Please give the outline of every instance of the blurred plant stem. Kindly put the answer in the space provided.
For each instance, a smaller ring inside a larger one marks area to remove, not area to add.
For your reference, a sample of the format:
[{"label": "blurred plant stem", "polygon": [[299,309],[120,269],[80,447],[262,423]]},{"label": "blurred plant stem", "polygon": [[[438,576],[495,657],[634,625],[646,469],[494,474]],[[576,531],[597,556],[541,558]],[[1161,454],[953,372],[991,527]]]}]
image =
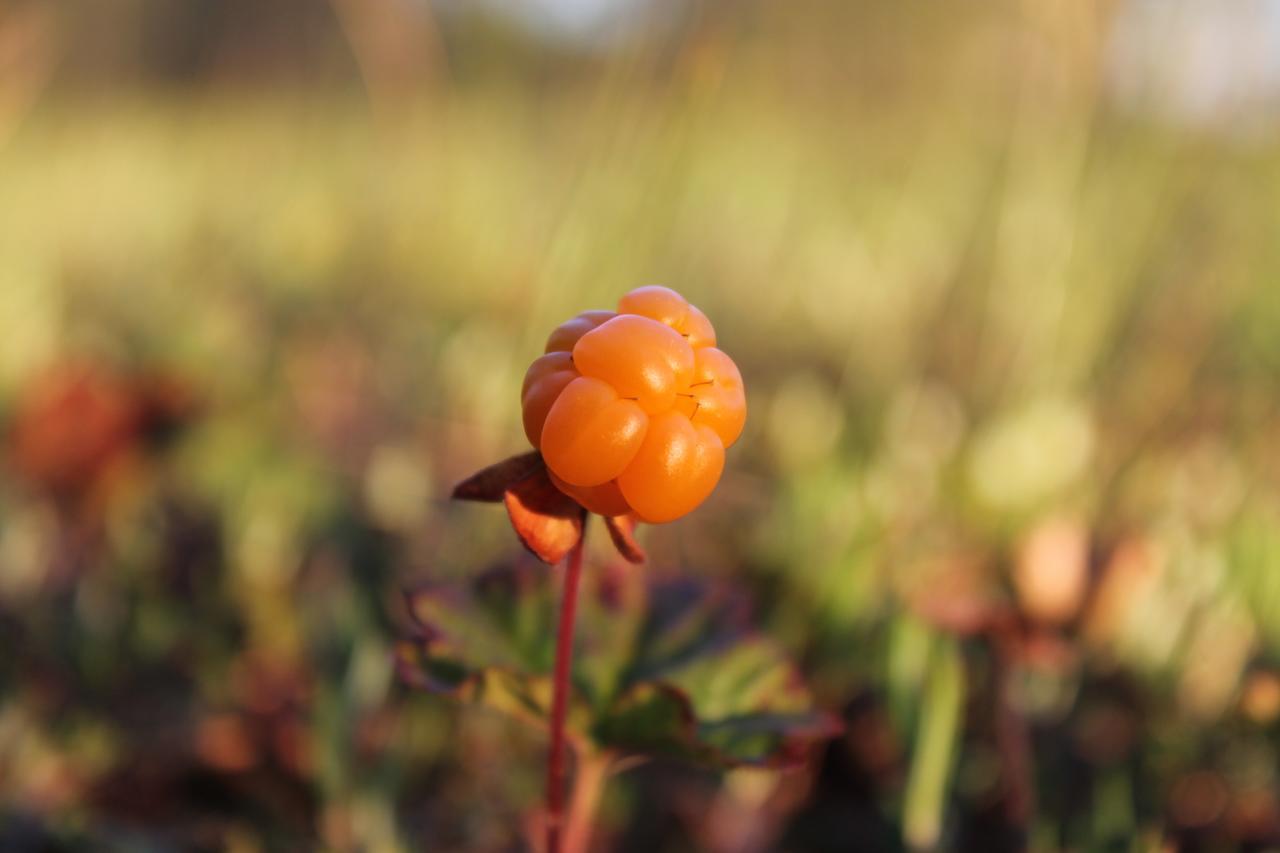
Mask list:
[{"label": "blurred plant stem", "polygon": [[57,8],[51,5],[21,4],[11,7],[7,4],[0,11],[0,144],[4,143],[12,131],[34,105],[51,78],[63,51],[63,34]]},{"label": "blurred plant stem", "polygon": [[992,689],[994,737],[1001,764],[1002,786],[1005,815],[1010,824],[1026,832],[1030,831],[1037,796],[1032,747],[1028,721],[1015,705],[1011,695],[1013,688],[1011,683],[1015,673],[1018,640],[1010,631],[997,629],[991,632],[989,639],[994,668]]},{"label": "blurred plant stem", "polygon": [[937,846],[941,832],[947,789],[959,734],[965,690],[963,661],[954,640],[940,638],[935,641],[921,707],[914,754],[908,779],[904,809],[903,828],[906,843],[911,849],[928,850]]},{"label": "blurred plant stem", "polygon": [[589,848],[595,815],[608,778],[615,769],[614,753],[607,751],[599,751],[584,746],[577,751],[577,760],[572,792],[565,824],[564,839],[564,853],[585,853]]},{"label": "blurred plant stem", "polygon": [[446,75],[444,54],[434,16],[429,4],[412,3],[405,0],[329,0],[354,58],[374,112],[381,119],[391,118],[402,112],[406,106],[424,95],[433,92],[440,78]]},{"label": "blurred plant stem", "polygon": [[560,853],[562,823],[564,819],[565,735],[566,710],[570,683],[573,637],[586,528],[567,557],[556,644],[550,729],[550,741],[546,781],[547,853]]}]

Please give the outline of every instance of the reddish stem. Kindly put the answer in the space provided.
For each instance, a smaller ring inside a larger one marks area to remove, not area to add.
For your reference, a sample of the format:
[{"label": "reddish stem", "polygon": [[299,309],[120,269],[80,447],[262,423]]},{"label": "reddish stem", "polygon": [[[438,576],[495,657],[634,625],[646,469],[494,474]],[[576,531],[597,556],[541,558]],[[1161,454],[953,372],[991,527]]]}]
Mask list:
[{"label": "reddish stem", "polygon": [[583,558],[584,533],[569,553],[567,558],[558,628],[553,681],[553,691],[550,726],[550,743],[546,781],[547,853],[560,853],[562,829],[564,818],[565,768],[565,724],[570,681],[572,650],[579,582]]}]

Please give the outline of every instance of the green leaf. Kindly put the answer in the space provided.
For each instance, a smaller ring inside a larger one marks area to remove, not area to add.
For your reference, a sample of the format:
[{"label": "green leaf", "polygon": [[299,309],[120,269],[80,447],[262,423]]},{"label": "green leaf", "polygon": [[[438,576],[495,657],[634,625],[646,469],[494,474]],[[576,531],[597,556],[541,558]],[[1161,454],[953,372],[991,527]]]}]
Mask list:
[{"label": "green leaf", "polygon": [[[811,743],[837,733],[839,725],[831,716],[816,709],[799,673],[775,644],[751,629],[744,600],[723,585],[685,580],[660,582],[629,566],[614,564],[586,573],[576,630],[569,731],[601,749],[674,758],[711,766],[784,765],[802,761]],[[542,725],[546,723],[561,573],[524,562],[482,576],[466,587],[432,586],[407,595],[419,631],[401,645],[399,664],[403,680],[412,685]]]},{"label": "green leaf", "polygon": [[593,732],[597,742],[606,744],[623,743],[631,750],[651,754],[681,754],[695,738],[697,726],[692,706],[687,696],[677,689],[658,683],[649,682],[638,684],[615,701],[597,723]]},{"label": "green leaf", "polygon": [[952,639],[938,638],[934,647],[921,707],[917,737],[905,796],[903,830],[906,842],[911,849],[924,850],[936,848],[941,835],[945,808],[961,731],[965,691],[964,666],[960,650]]}]

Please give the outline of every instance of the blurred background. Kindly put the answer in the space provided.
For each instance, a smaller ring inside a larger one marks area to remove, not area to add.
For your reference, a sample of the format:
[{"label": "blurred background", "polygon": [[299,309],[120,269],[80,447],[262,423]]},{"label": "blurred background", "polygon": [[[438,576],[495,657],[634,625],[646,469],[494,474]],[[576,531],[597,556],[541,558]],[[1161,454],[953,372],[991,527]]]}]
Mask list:
[{"label": "blurred background", "polygon": [[610,0],[120,0],[7,0],[0,8],[0,842],[3,850],[519,850],[540,790],[544,741],[535,731],[398,685],[389,653],[405,619],[399,591],[426,578],[464,578],[519,551],[500,510],[446,502],[453,481],[524,448],[516,389],[550,327],[645,282],[671,285],[705,310],[745,377],[751,416],[718,491],[696,515],[644,533],[653,568],[728,579],[753,595],[758,622],[792,654],[847,730],[801,771],[715,774],[657,762],[619,777],[606,795],[596,836],[598,850],[1264,850],[1280,846],[1280,138],[1280,1],[998,0],[989,3]]}]

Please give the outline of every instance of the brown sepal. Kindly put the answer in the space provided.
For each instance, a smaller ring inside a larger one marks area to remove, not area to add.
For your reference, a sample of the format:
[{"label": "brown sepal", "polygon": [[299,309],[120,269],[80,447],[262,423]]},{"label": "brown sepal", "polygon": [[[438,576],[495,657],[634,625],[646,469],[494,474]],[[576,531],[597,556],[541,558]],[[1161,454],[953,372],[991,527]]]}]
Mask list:
[{"label": "brown sepal", "polygon": [[[550,564],[559,562],[582,536],[586,512],[575,500],[559,490],[549,478],[541,454],[536,451],[511,457],[481,470],[457,484],[452,491],[452,499],[485,502],[504,502],[514,529],[524,545],[540,559]],[[647,559],[634,534],[638,522],[632,514],[604,518],[612,541],[623,558],[638,565]]]},{"label": "brown sepal", "polygon": [[623,515],[619,516],[605,517],[605,525],[615,546],[623,558],[631,563],[638,564],[645,562],[646,558],[645,552],[634,537],[637,521],[634,515]]},{"label": "brown sepal", "polygon": [[483,469],[462,481],[455,486],[451,495],[453,499],[486,502],[501,502],[508,490],[537,472],[544,471],[544,464],[540,453],[534,451],[512,457]]},{"label": "brown sepal", "polygon": [[577,502],[563,493],[551,482],[539,458],[539,467],[531,474],[506,489],[503,498],[511,523],[522,543],[536,556],[545,563],[554,564],[561,560],[580,540],[583,534],[586,512]]}]

